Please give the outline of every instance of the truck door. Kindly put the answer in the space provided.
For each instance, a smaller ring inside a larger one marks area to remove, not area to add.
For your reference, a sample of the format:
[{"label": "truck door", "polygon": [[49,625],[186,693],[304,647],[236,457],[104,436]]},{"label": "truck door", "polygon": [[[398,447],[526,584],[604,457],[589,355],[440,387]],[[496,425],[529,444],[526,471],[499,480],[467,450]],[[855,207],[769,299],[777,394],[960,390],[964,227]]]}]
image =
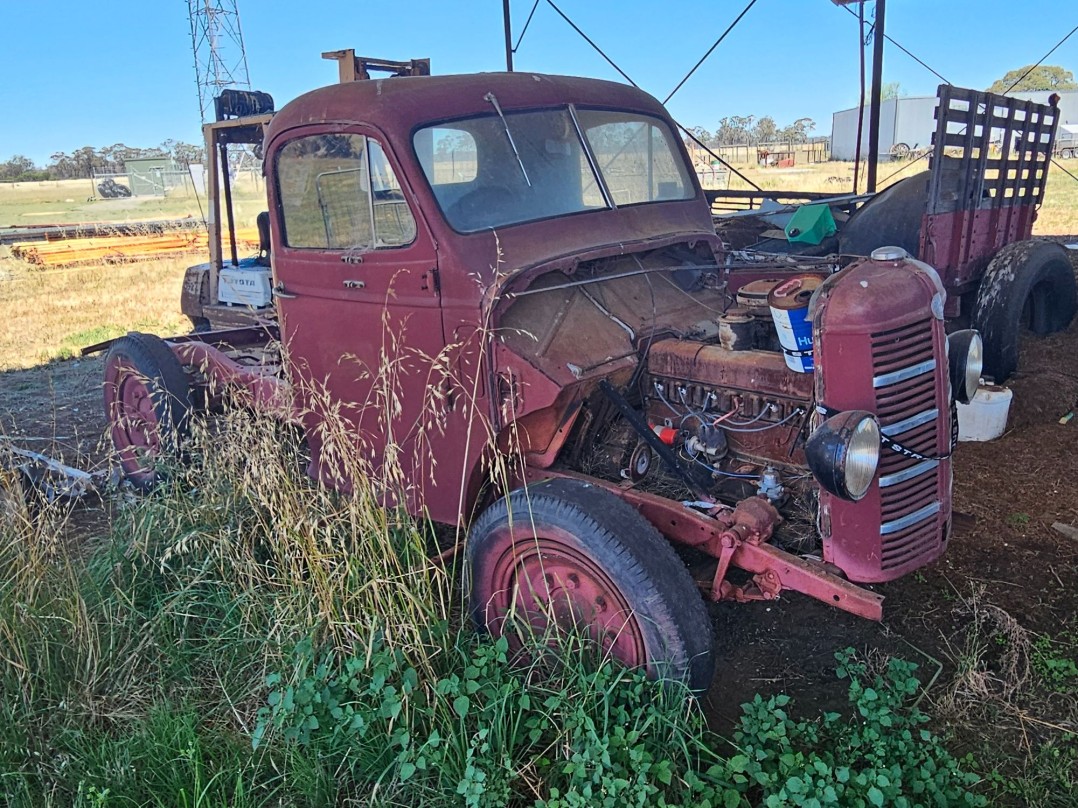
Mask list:
[{"label": "truck door", "polygon": [[[324,124],[295,130],[270,148],[268,168],[271,204],[275,215],[273,233],[275,292],[290,375],[312,452],[311,474],[329,486],[348,490],[359,473],[384,486],[386,500],[417,508],[432,441],[443,437],[432,427],[445,403],[435,394],[443,384],[435,361],[445,349],[437,278],[436,247],[423,219],[398,179],[402,175],[378,133],[367,128]],[[387,464],[387,444],[400,449]]]}]

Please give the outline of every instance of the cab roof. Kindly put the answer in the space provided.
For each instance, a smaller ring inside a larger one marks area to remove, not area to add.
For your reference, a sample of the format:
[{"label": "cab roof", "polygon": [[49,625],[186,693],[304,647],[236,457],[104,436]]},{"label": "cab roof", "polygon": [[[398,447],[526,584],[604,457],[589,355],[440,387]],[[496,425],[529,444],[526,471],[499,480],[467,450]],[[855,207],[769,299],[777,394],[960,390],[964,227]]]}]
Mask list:
[{"label": "cab roof", "polygon": [[303,94],[283,107],[273,118],[267,131],[267,141],[271,141],[283,131],[308,124],[329,122],[370,124],[386,132],[401,135],[424,123],[494,112],[493,105],[484,98],[492,92],[503,110],[578,104],[586,106],[627,109],[665,117],[665,111],[656,99],[638,88],[605,80],[521,72],[495,73],[385,78],[331,85]]}]

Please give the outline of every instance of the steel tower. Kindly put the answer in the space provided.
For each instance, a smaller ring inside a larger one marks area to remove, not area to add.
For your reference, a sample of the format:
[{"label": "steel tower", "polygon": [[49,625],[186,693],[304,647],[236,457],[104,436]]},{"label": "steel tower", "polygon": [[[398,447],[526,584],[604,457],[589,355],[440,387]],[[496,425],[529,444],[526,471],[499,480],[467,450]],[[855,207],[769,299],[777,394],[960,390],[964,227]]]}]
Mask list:
[{"label": "steel tower", "polygon": [[190,29],[195,65],[201,119],[204,123],[214,117],[213,99],[227,86],[250,90],[250,82],[239,14],[236,0],[188,0]]}]

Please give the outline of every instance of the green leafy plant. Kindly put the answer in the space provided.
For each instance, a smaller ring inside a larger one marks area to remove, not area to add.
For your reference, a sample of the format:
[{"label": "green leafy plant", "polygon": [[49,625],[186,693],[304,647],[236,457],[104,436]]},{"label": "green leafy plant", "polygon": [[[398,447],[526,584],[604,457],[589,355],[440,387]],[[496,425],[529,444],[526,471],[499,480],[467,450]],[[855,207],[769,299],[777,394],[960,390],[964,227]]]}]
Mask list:
[{"label": "green leafy plant", "polygon": [[746,793],[759,795],[759,804],[773,808],[780,806],[890,806],[908,808],[920,804],[986,806],[986,800],[968,790],[980,779],[965,769],[972,761],[958,761],[946,749],[939,738],[923,725],[929,720],[917,707],[906,705],[921,686],[914,675],[917,666],[893,657],[882,671],[870,675],[865,664],[856,660],[851,648],[836,654],[838,676],[849,679],[849,701],[854,713],[851,720],[845,720],[837,713],[828,713],[815,720],[794,720],[788,712],[792,699],[784,695],[756,698],[744,706],[740,727],[733,740],[741,751],[725,764],[732,780]]},{"label": "green leafy plant", "polygon": [[1031,519],[1029,514],[1022,512],[1016,512],[1008,515],[1006,519],[1007,523],[1013,527],[1018,528],[1025,527],[1030,523]]},{"label": "green leafy plant", "polygon": [[586,651],[552,660],[549,647],[539,641],[526,655],[532,662],[511,667],[508,640],[479,641],[462,632],[450,638],[445,666],[421,686],[419,672],[380,639],[362,656],[319,655],[306,640],[295,648],[291,672],[267,676],[268,695],[251,740],[256,748],[275,742],[306,748],[363,787],[393,787],[403,799],[429,804],[500,805],[528,798],[547,808],[664,804],[741,805],[741,795],[720,777],[722,770],[700,713],[676,686],[648,681],[640,674],[594,660]]},{"label": "green leafy plant", "polygon": [[1031,663],[1034,670],[1049,686],[1061,692],[1067,691],[1074,692],[1078,689],[1078,636],[1070,632],[1065,632],[1054,638],[1044,634],[1032,644]]}]

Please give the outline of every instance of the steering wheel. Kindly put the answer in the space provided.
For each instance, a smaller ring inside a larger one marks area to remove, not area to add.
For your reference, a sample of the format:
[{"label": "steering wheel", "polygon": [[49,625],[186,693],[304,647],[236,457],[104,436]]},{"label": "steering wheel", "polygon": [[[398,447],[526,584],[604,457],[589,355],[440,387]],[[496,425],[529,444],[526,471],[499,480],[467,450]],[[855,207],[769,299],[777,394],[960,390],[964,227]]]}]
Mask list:
[{"label": "steering wheel", "polygon": [[502,185],[490,185],[477,188],[463,195],[447,209],[446,216],[456,228],[468,230],[477,230],[505,221],[504,210],[516,200],[514,193],[507,187]]}]

